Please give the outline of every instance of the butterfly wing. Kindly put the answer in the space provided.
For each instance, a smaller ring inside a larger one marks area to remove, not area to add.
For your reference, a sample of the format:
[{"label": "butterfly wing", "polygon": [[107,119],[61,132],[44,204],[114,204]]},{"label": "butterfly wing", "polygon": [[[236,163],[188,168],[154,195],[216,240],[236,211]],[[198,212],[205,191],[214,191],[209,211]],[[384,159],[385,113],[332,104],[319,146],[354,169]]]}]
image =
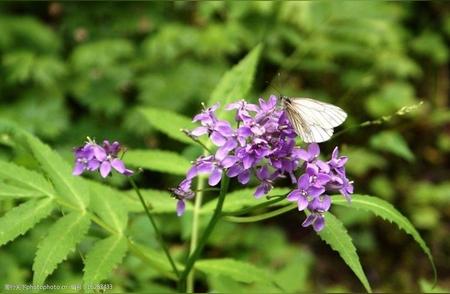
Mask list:
[{"label": "butterfly wing", "polygon": [[326,141],[331,138],[333,132],[333,128],[340,125],[345,121],[347,114],[339,107],[319,101],[307,98],[292,98],[284,106],[290,121],[297,133],[305,143],[317,142],[318,143]]}]

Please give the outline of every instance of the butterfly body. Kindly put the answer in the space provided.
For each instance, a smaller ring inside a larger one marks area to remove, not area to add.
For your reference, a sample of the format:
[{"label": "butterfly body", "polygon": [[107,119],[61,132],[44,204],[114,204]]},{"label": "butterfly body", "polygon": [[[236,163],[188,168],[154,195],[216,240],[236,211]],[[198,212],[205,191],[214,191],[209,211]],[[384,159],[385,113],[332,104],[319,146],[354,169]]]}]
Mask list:
[{"label": "butterfly body", "polygon": [[295,131],[302,139],[306,143],[318,143],[326,141],[330,139],[334,132],[333,128],[339,126],[345,121],[347,114],[340,108],[334,105],[309,98],[291,98],[284,96],[281,97],[283,109],[286,111],[287,116]]}]

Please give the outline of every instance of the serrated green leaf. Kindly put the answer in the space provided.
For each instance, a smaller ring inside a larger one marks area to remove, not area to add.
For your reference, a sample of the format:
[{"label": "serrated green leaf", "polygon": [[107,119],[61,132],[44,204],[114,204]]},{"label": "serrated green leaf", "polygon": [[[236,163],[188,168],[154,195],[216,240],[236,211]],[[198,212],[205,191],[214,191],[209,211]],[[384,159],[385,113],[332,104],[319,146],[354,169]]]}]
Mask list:
[{"label": "serrated green leaf", "polygon": [[181,129],[191,129],[196,126],[193,124],[191,119],[182,115],[168,110],[149,107],[138,108],[138,111],[143,114],[147,121],[154,127],[161,132],[174,139],[181,142],[189,144],[195,144],[192,140],[181,131]]},{"label": "serrated green leaf", "polygon": [[[259,44],[243,59],[231,69],[225,73],[221,80],[212,93],[208,105],[210,106],[219,102],[222,107],[216,111],[219,116],[226,105],[235,100],[244,99],[248,92],[251,88],[259,59],[262,49],[262,45]],[[232,114],[232,112],[228,112],[227,115],[229,118]]]},{"label": "serrated green leaf", "polygon": [[52,186],[42,175],[38,173],[12,163],[0,161],[0,179],[4,180],[30,190],[39,192],[42,195],[50,196],[51,197],[55,197],[55,193]]},{"label": "serrated green leaf", "polygon": [[426,254],[432,266],[434,274],[434,278],[436,281],[437,275],[436,270],[432,255],[430,250],[420,235],[408,219],[405,217],[389,203],[379,198],[366,195],[361,195],[355,194],[352,198],[352,202],[349,204],[346,200],[341,197],[332,197],[332,204],[341,205],[353,208],[366,210],[371,212],[378,216],[382,217],[384,219],[395,223],[408,234],[412,236]]},{"label": "serrated green leaf", "polygon": [[1,197],[8,198],[30,198],[41,197],[45,196],[41,192],[34,190],[26,189],[19,187],[10,185],[3,183],[0,182],[0,199]]},{"label": "serrated green leaf", "polygon": [[187,171],[191,165],[189,161],[184,157],[174,152],[158,150],[129,150],[123,158],[126,164],[136,167],[141,167],[145,169],[166,173],[178,175],[185,175]]},{"label": "serrated green leaf", "polygon": [[92,285],[97,284],[103,280],[108,278],[114,268],[122,261],[126,254],[128,248],[126,237],[122,234],[117,235],[113,235],[105,239],[96,242],[87,255],[85,261],[83,283]]},{"label": "serrated green leaf", "polygon": [[0,246],[5,244],[23,234],[36,225],[41,220],[49,215],[55,206],[53,201],[50,197],[45,199],[35,200],[31,200],[9,210],[5,215],[0,218]]},{"label": "serrated green leaf", "polygon": [[[256,199],[253,195],[256,188],[247,188],[232,192],[226,195],[226,199],[224,203],[222,211],[226,213],[237,211],[241,209],[254,206],[259,205],[267,201],[269,201],[264,198],[260,199]],[[201,213],[211,213],[215,208],[217,203],[217,199],[213,199],[204,205],[201,210]],[[290,189],[284,188],[274,188],[268,195],[282,195],[288,193]]]},{"label": "serrated green leaf", "polygon": [[211,274],[218,275],[222,275],[227,276],[237,281],[247,283],[258,282],[265,283],[269,283],[273,281],[273,277],[270,273],[251,264],[244,262],[228,258],[222,259],[212,259],[200,260],[195,263],[195,268],[200,271],[207,275]]},{"label": "serrated green leaf", "polygon": [[[175,213],[176,209],[176,202],[169,192],[151,189],[141,189],[142,196],[149,206],[151,212],[156,213]],[[127,197],[124,198],[127,208],[131,212],[143,212],[143,208],[134,190],[126,191]],[[190,211],[193,209],[193,205],[189,202],[186,202],[186,211]]]},{"label": "serrated green leaf", "polygon": [[370,140],[370,145],[374,148],[382,151],[386,151],[396,155],[408,161],[412,162],[415,158],[407,143],[403,137],[399,133],[392,131],[385,131],[373,136]]},{"label": "serrated green leaf", "polygon": [[53,183],[57,193],[57,196],[67,203],[69,203],[84,212],[89,202],[89,194],[87,189],[81,179],[72,175],[72,171],[69,165],[54,151],[48,146],[32,135],[26,135],[26,141],[34,156]]},{"label": "serrated green leaf", "polygon": [[42,285],[46,279],[56,268],[59,263],[66,259],[69,253],[75,250],[76,245],[85,237],[90,225],[90,219],[87,213],[73,212],[59,219],[49,230],[48,234],[39,244],[35,259],[33,265],[33,285]]},{"label": "serrated green leaf", "polygon": [[124,231],[127,225],[128,219],[128,212],[125,205],[124,197],[126,197],[124,193],[107,186],[92,181],[88,181],[88,187],[90,188],[91,192],[90,206],[93,210],[106,224],[111,225],[114,230],[119,233]]},{"label": "serrated green leaf", "polygon": [[322,240],[324,240],[333,250],[337,251],[346,264],[348,265],[362,283],[367,292],[372,292],[370,285],[365,274],[363,270],[355,247],[350,236],[345,228],[341,222],[329,212],[326,212],[325,215],[326,224],[324,229],[318,233]]}]

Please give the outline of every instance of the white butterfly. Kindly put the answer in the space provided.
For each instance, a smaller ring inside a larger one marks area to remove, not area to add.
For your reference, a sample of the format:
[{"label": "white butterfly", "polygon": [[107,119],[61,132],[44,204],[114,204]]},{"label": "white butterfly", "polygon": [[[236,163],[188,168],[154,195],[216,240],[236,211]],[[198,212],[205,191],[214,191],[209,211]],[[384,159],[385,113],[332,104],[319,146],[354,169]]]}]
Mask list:
[{"label": "white butterfly", "polygon": [[326,141],[333,135],[333,128],[339,126],[345,121],[347,114],[340,108],[334,105],[308,98],[290,98],[283,96],[282,101],[283,107],[286,112],[288,118],[297,133],[305,143],[318,143]]}]

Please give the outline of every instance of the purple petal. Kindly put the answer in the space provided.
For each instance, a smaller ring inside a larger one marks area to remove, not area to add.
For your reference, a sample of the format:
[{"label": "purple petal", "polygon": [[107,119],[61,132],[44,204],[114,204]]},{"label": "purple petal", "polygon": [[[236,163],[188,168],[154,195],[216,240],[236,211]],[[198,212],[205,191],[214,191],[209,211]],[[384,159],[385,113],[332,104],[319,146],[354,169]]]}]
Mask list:
[{"label": "purple petal", "polygon": [[243,165],[244,169],[249,169],[252,165],[254,161],[254,159],[250,156],[248,155],[244,157],[242,163],[243,161]]},{"label": "purple petal", "polygon": [[241,165],[239,164],[232,166],[228,169],[227,174],[227,176],[232,177],[234,177],[238,175],[242,172],[243,169]]},{"label": "purple petal", "polygon": [[100,173],[103,178],[106,178],[109,174],[111,170],[111,165],[109,161],[103,161],[100,167]]},{"label": "purple petal", "polygon": [[221,146],[225,144],[227,141],[227,139],[218,132],[217,131],[213,131],[210,137],[211,141],[217,146]]},{"label": "purple petal", "polygon": [[308,146],[308,152],[312,158],[317,158],[320,153],[320,149],[318,144],[317,143],[313,143]]},{"label": "purple petal", "polygon": [[87,168],[91,171],[97,170],[99,168],[100,164],[100,162],[99,161],[95,159],[90,159],[92,160],[89,160],[87,164]]},{"label": "purple petal", "polygon": [[250,127],[244,126],[243,126],[238,129],[238,136],[245,137],[251,136],[252,135],[252,131]]},{"label": "purple petal", "polygon": [[264,184],[260,184],[262,185],[259,185],[256,189],[254,193],[255,198],[257,198],[257,199],[261,197],[266,194],[266,190]]},{"label": "purple petal", "polygon": [[290,201],[298,201],[299,198],[302,197],[301,192],[300,190],[296,189],[292,191],[287,195],[287,200]]},{"label": "purple petal", "polygon": [[323,216],[321,215],[319,215],[314,222],[313,225],[314,230],[317,232],[321,231],[324,227],[325,225],[325,221]]},{"label": "purple petal", "polygon": [[315,214],[312,214],[308,215],[304,222],[302,224],[303,227],[307,227],[314,223],[316,221],[317,215]]},{"label": "purple petal", "polygon": [[235,156],[229,156],[225,158],[221,161],[221,164],[223,168],[228,168],[234,165],[238,160],[239,159]]},{"label": "purple petal", "polygon": [[111,161],[111,166],[117,171],[122,174],[124,173],[126,169],[124,164],[121,160],[116,158]]},{"label": "purple petal", "polygon": [[208,182],[210,186],[214,186],[218,184],[220,182],[222,175],[222,169],[216,168],[211,172],[210,178],[209,176]]},{"label": "purple petal", "polygon": [[301,159],[305,161],[309,161],[310,160],[310,156],[308,152],[307,151],[303,149],[300,149],[296,151],[296,153],[299,159]]},{"label": "purple petal", "polygon": [[339,154],[338,147],[336,146],[333,151],[332,153],[332,157],[333,159],[337,159],[339,156]]},{"label": "purple petal", "polygon": [[247,170],[245,170],[245,171],[240,174],[239,173],[238,180],[241,184],[245,185],[249,182],[250,178],[250,172]]},{"label": "purple petal", "polygon": [[303,175],[299,177],[298,182],[297,184],[299,189],[301,189],[305,190],[309,187],[310,183],[310,178],[308,174],[303,174]]},{"label": "purple petal", "polygon": [[326,173],[329,173],[330,171],[330,166],[326,163],[321,160],[317,160],[316,163],[316,164],[320,169],[321,170]]},{"label": "purple petal", "polygon": [[189,181],[190,180],[197,176],[198,172],[197,168],[196,166],[192,166],[187,173],[186,177]]},{"label": "purple petal", "polygon": [[177,205],[176,212],[177,210],[177,216],[179,217],[183,215],[185,211],[185,203],[182,199],[178,200]]},{"label": "purple petal", "polygon": [[207,133],[208,132],[208,128],[206,127],[200,126],[202,127],[198,127],[191,131],[190,133],[195,136],[198,137]]},{"label": "purple petal", "polygon": [[80,162],[76,162],[72,173],[74,176],[78,176],[82,174],[84,170],[84,164]]},{"label": "purple petal", "polygon": [[319,196],[325,192],[325,188],[324,187],[320,187],[310,186],[308,189],[308,195],[314,197],[315,197]]},{"label": "purple petal", "polygon": [[229,122],[225,121],[218,121],[215,126],[215,130],[219,132],[222,135],[226,137],[233,135],[233,130],[230,125]]},{"label": "purple petal", "polygon": [[94,146],[93,149],[94,154],[97,160],[102,161],[104,161],[106,159],[107,155],[105,151],[102,147],[98,146]]},{"label": "purple petal", "polygon": [[301,211],[308,207],[309,202],[308,202],[307,198],[302,195],[298,198],[297,204],[298,202],[298,210]]}]

